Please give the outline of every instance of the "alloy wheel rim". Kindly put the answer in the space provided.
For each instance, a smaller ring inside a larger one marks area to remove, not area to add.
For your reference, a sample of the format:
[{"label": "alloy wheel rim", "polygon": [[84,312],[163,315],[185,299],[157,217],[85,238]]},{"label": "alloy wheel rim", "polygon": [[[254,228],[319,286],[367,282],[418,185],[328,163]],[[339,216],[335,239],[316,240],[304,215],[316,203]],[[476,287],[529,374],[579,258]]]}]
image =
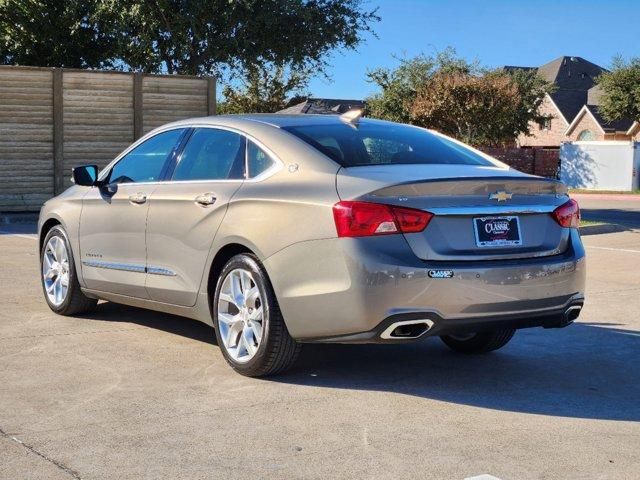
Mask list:
[{"label": "alloy wheel rim", "polygon": [[244,363],[254,357],[261,343],[263,335],[264,319],[263,304],[258,286],[251,272],[244,269],[235,269],[228,273],[221,286],[217,307],[217,315],[218,327],[223,345],[230,357],[237,362]]},{"label": "alloy wheel rim", "polygon": [[42,272],[46,295],[51,303],[56,306],[60,306],[66,299],[69,287],[69,258],[66,246],[62,238],[54,236],[50,238],[45,247],[42,262]]}]

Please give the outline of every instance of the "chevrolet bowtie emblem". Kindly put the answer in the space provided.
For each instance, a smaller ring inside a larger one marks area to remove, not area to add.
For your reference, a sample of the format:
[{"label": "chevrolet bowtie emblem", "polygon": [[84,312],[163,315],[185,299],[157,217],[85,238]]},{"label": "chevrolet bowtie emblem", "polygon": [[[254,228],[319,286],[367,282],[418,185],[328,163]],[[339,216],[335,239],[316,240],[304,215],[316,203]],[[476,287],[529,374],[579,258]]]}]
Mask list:
[{"label": "chevrolet bowtie emblem", "polygon": [[500,202],[512,199],[513,194],[505,191],[499,191],[492,193],[489,195],[489,199],[498,200],[496,201]]}]

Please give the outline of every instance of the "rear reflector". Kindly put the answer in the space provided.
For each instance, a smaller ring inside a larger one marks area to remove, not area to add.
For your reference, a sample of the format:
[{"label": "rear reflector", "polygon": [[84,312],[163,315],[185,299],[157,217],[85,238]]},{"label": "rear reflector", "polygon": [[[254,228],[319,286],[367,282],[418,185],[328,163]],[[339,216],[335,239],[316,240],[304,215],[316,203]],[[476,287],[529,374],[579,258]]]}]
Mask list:
[{"label": "rear reflector", "polygon": [[375,203],[352,201],[341,201],[334,205],[333,210],[337,231],[339,237],[357,237],[404,233],[415,233],[424,230],[433,216],[431,213],[415,209]]},{"label": "rear reflector", "polygon": [[566,228],[578,228],[580,225],[580,212],[578,203],[572,199],[555,209],[552,213],[552,215],[559,225]]}]

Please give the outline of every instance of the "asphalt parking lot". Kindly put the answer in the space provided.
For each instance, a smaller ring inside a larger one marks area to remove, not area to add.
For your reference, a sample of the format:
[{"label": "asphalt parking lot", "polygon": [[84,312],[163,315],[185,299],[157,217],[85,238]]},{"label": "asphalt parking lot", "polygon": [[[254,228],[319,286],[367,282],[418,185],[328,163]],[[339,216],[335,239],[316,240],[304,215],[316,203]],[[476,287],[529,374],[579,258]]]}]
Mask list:
[{"label": "asphalt parking lot", "polygon": [[53,315],[41,298],[35,238],[27,228],[0,237],[0,478],[104,479],[109,478],[416,478],[461,479],[487,474],[502,479],[628,479],[640,477],[640,231],[631,230],[583,237],[589,254],[587,304],[578,323],[564,330],[521,330],[504,350],[485,356],[461,356],[448,351],[437,338],[405,346],[306,346],[298,365],[291,373],[268,380],[245,379],[229,370],[216,346],[212,329],[195,321],[102,302],[94,314],[73,318]]},{"label": "asphalt parking lot", "polygon": [[640,195],[622,194],[591,194],[572,194],[571,196],[579,202],[582,216],[585,220],[606,222],[618,224],[637,229],[640,229]]}]

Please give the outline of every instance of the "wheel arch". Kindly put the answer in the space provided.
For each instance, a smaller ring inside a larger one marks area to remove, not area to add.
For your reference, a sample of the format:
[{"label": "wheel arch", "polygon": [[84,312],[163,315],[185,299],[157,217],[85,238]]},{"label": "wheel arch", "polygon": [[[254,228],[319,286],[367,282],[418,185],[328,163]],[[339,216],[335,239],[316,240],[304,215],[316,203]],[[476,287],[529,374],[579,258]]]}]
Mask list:
[{"label": "wheel arch", "polygon": [[241,253],[256,255],[256,253],[244,244],[238,243],[229,243],[218,250],[211,264],[207,280],[207,297],[209,308],[212,315],[212,301],[219,276],[226,263],[233,257]]},{"label": "wheel arch", "polygon": [[59,219],[55,217],[51,217],[44,222],[40,230],[39,235],[39,252],[41,252],[43,247],[44,240],[51,229],[56,226],[60,225],[64,228],[63,224]]}]

